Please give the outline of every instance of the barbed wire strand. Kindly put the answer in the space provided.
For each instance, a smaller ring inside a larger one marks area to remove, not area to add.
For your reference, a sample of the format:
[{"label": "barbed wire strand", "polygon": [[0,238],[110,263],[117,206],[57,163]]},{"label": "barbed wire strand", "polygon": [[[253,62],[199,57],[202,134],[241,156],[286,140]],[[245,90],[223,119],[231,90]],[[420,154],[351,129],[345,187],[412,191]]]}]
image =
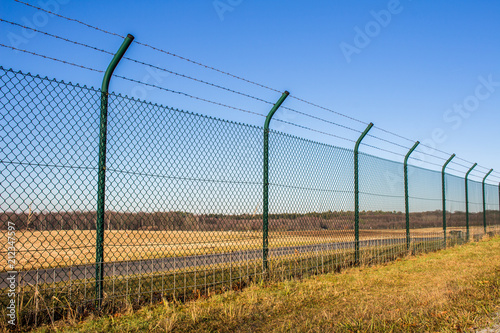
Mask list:
[{"label": "barbed wire strand", "polygon": [[142,82],[138,80],[115,74],[114,77],[124,80],[144,85],[158,89],[177,94],[194,99],[220,106],[247,113],[260,116],[261,117],[266,117],[265,115],[252,111],[228,105],[223,103],[217,102],[200,97],[196,96],[183,92],[177,91],[145,82]]},{"label": "barbed wire strand", "polygon": [[[230,92],[265,103],[269,105],[275,105],[272,102],[238,91],[216,84],[183,74],[175,72],[171,70],[128,57],[124,56],[123,59],[142,65],[159,70],[184,78]],[[80,46],[81,46],[110,55],[114,55],[113,53],[100,48],[66,38],[29,27],[0,18],[0,22],[6,23],[26,29],[54,38]],[[362,133],[361,131],[315,116],[297,110],[289,107],[282,106],[282,108],[301,115],[324,122],[328,123],[332,125],[353,131],[358,133]]]},{"label": "barbed wire strand", "polygon": [[[364,146],[376,149],[382,151],[392,154],[397,155],[402,157],[406,156],[402,154],[382,148],[368,144],[362,142],[361,145]],[[355,142],[354,140],[353,142]]]},{"label": "barbed wire strand", "polygon": [[[280,91],[270,87],[244,78],[216,68],[173,53],[153,46],[148,44],[136,41],[136,44],[141,45],[166,54],[192,63],[197,65],[246,82],[272,91],[280,93]],[[59,17],[85,26],[110,35],[122,38],[125,38],[122,35],[108,31],[75,19],[58,14],[40,7],[35,6],[20,0],[13,0],[19,3],[45,12]],[[290,97],[307,104],[333,113],[351,120],[367,125],[368,123],[355,118],[330,109],[308,101],[290,94]],[[414,140],[409,139],[393,132],[378,127],[376,128],[386,133],[411,142],[414,142]],[[443,154],[449,155],[449,153],[443,151],[426,145],[421,145],[434,150]],[[469,163],[469,161],[463,160]]]},{"label": "barbed wire strand", "polygon": [[[227,108],[242,112],[264,117],[266,116],[255,112],[228,105],[223,103],[213,101],[186,93],[147,83],[115,74],[115,77],[132,82],[145,85],[151,87],[180,95]],[[55,58],[29,51],[2,44],[0,46],[23,52],[28,54],[55,61],[85,69],[102,73],[103,71]],[[311,128],[290,122],[277,118],[273,120],[289,125],[325,135],[347,141],[354,143],[357,141],[350,139],[340,136]],[[365,146],[392,154],[404,157],[405,155],[375,146],[368,144],[363,144]],[[436,165],[438,165],[428,161],[422,161],[427,163]],[[388,142],[387,140],[381,139],[382,140]]]},{"label": "barbed wire strand", "polygon": [[469,161],[457,156],[456,158],[463,161],[464,162],[472,164],[471,165],[471,167],[474,163]]},{"label": "barbed wire strand", "polygon": [[119,34],[107,31],[78,20],[61,15],[48,10],[28,3],[23,1],[18,0],[14,0],[14,1],[27,6],[31,7],[35,9],[40,10],[52,15],[65,19],[70,21],[75,22],[88,27],[104,33],[118,37],[124,38],[126,37]]},{"label": "barbed wire strand", "polygon": [[84,69],[101,73],[105,72],[104,71],[96,69],[82,65],[77,64],[63,60],[43,55],[33,52],[27,50],[21,49],[6,45],[0,43],[0,47],[8,48],[13,50],[22,52],[36,56],[55,61],[69,65],[70,65]]},{"label": "barbed wire strand", "polygon": [[[218,102],[213,101],[203,98],[195,96],[182,92],[177,91],[151,84],[150,84],[115,74],[115,77],[132,82],[141,84],[173,93],[205,102],[228,108],[242,112],[253,114],[264,118],[267,116],[252,111],[239,108]],[[5,47],[10,49],[19,51],[46,59],[55,61],[85,69],[103,73],[103,71],[70,62],[29,51],[2,44],[0,44],[0,47]],[[300,125],[286,121],[276,118],[275,121],[284,123],[293,126],[297,127],[329,136],[348,141],[354,142],[356,141],[329,133],[313,129],[306,126]]]},{"label": "barbed wire strand", "polygon": [[379,130],[388,134],[390,134],[394,136],[408,141],[413,143],[416,141],[402,136],[393,132],[386,130],[377,126],[375,126],[373,127]]},{"label": "barbed wire strand", "polygon": [[[262,114],[248,110],[243,109],[227,105],[222,103],[209,100],[182,92],[172,90],[167,88],[152,84],[141,82],[137,80],[129,78],[119,75],[115,75],[115,77],[125,80],[137,83],[146,85],[156,89],[162,90],[178,94],[191,98],[202,101],[232,109],[260,116],[265,118],[266,116]],[[339,136],[329,133],[310,128],[306,126],[301,125],[286,121],[278,118],[274,118],[273,120],[279,122],[300,128],[319,133],[325,135],[333,137],[352,142],[356,142],[350,139]]]},{"label": "barbed wire strand", "polygon": [[[221,103],[212,101],[185,93],[176,91],[166,88],[160,87],[128,78],[114,74],[115,77],[127,80],[133,82],[150,86],[164,90],[169,92],[178,94],[195,99],[225,107],[229,108],[243,112],[249,113],[263,117],[266,116],[259,113],[235,107]],[[93,71],[103,73],[103,71],[63,60],[51,57],[33,52],[1,44],[0,43],[0,47],[3,47],[22,52],[32,55],[62,63]]]},{"label": "barbed wire strand", "polygon": [[[469,161],[457,156],[456,159],[460,160],[467,163],[470,163],[470,166],[468,168],[472,167],[472,166],[474,163],[470,161]],[[488,171],[491,169],[478,164],[476,167],[476,168],[480,168],[484,170]],[[495,174],[499,176],[500,176],[500,172],[498,172],[494,170],[492,173],[492,175]],[[474,172],[477,172],[477,170],[474,170]]]},{"label": "barbed wire strand", "polygon": [[[139,41],[135,41],[136,44],[153,49],[154,50],[183,60],[194,64],[217,72],[225,75],[266,89],[275,92],[281,93],[281,91],[263,84],[255,82],[211,66],[206,65],[194,60],[176,54]],[[19,3],[45,12],[70,21],[74,22],[104,33],[121,38],[126,38],[119,34],[108,31],[75,19],[64,16],[36,6],[20,0],[13,0]],[[344,114],[319,105],[298,97],[290,95],[290,97],[307,104],[330,112],[332,113],[363,124],[368,125],[368,123]]]},{"label": "barbed wire strand", "polygon": [[433,165],[437,167],[442,168],[442,165],[432,162],[420,159],[419,158],[410,156],[409,160],[414,160],[419,161],[423,163],[430,164],[428,165]]}]

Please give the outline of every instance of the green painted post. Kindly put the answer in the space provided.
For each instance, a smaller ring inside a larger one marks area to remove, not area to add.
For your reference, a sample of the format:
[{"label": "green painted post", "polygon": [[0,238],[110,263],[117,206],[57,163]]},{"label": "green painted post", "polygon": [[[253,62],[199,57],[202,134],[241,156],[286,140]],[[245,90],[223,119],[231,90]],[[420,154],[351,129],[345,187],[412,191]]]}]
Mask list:
[{"label": "green painted post", "polygon": [[468,177],[471,172],[477,165],[477,163],[474,163],[474,164],[467,172],[465,176],[465,191],[466,211],[466,239],[468,243],[470,239],[470,233],[469,214],[469,210],[468,191]]},{"label": "green painted post", "polygon": [[487,229],[486,214],[486,210],[485,185],[485,181],[488,176],[492,173],[493,169],[490,169],[490,170],[485,176],[483,179],[482,183],[482,187],[483,205],[483,220],[484,232],[486,235]]},{"label": "green painted post", "polygon": [[410,245],[411,241],[410,236],[409,210],[409,204],[408,183],[408,168],[407,164],[409,157],[411,154],[417,147],[420,143],[419,141],[416,141],[412,148],[409,150],[404,159],[404,179],[405,201],[405,205],[406,227],[406,233],[407,247],[407,251],[411,250],[410,249]]},{"label": "green painted post", "polygon": [[444,242],[444,246],[446,249],[447,245],[446,216],[446,205],[445,184],[445,169],[446,167],[456,155],[452,154],[448,160],[445,163],[442,168],[442,199],[443,219],[443,224]]},{"label": "green painted post", "polygon": [[103,272],[104,250],[104,226],[105,204],[105,187],[106,165],[107,124],[108,108],[108,93],[109,83],[114,70],[134,38],[130,33],[125,39],[109,64],[104,76],[101,89],[100,123],[99,146],[98,177],[98,190],[97,207],[96,230],[96,299],[96,306],[100,310],[103,296]]},{"label": "green painted post", "polygon": [[356,142],[354,150],[354,183],[355,205],[355,226],[354,224],[355,230],[355,264],[359,264],[359,185],[358,156],[359,146],[361,142],[368,132],[373,126],[373,123],[370,123],[361,135]]},{"label": "green painted post", "polygon": [[280,98],[274,105],[268,114],[265,121],[264,128],[264,137],[263,160],[263,274],[267,273],[268,265],[268,194],[269,176],[268,172],[269,166],[269,127],[271,119],[275,113],[284,101],[288,96],[290,92],[285,91]]}]

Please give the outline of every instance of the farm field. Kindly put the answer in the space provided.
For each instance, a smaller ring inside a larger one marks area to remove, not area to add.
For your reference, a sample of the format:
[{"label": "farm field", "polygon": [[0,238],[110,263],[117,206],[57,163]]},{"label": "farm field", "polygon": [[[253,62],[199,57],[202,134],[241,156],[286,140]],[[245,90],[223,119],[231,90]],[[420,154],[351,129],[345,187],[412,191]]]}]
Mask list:
[{"label": "farm field", "polygon": [[[254,231],[158,231],[136,230],[106,230],[104,234],[104,256],[106,262],[127,261],[156,258],[224,253],[243,250],[258,249],[262,247],[262,233]],[[89,264],[95,263],[95,248],[96,230],[52,230],[50,231],[20,231],[16,233],[17,238],[16,247],[17,271]],[[269,248],[354,241],[354,235],[352,230],[306,230],[302,231],[282,231],[269,233]],[[405,230],[382,229],[384,230],[360,230],[360,240],[369,240],[405,237]],[[423,228],[411,230],[412,237],[433,237],[442,235],[442,228]],[[3,271],[7,271],[7,256],[1,256],[0,263]],[[6,231],[2,231],[2,248],[6,248]],[[453,227],[448,231],[459,230],[464,231],[464,228]],[[470,233],[474,233],[473,227]]]},{"label": "farm field", "polygon": [[500,266],[500,237],[415,257],[407,257],[393,262],[371,267],[359,267],[344,269],[341,273],[317,275],[300,280],[290,280],[251,285],[240,291],[229,291],[187,303],[165,300],[137,311],[130,311],[98,318],[93,318],[80,322],[69,317],[64,320],[38,328],[35,332],[187,332],[307,332],[466,332],[473,332],[494,323],[494,314],[500,306]]}]

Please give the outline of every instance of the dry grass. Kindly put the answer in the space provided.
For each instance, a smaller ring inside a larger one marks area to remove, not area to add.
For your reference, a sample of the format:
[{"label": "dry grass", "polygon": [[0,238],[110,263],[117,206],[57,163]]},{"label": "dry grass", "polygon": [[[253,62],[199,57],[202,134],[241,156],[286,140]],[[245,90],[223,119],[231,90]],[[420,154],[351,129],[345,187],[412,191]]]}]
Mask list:
[{"label": "dry grass", "polygon": [[239,292],[232,291],[185,304],[164,302],[160,305],[145,308],[137,312],[98,318],[81,323],[61,322],[52,327],[39,328],[39,332],[55,331],[62,332],[269,332],[465,332],[488,325],[490,319],[489,315],[500,307],[500,237],[489,241],[471,244],[417,257],[410,257],[386,265],[348,269],[339,274],[329,274],[317,276],[301,281],[288,281],[262,286],[254,285]]},{"label": "dry grass", "polygon": [[[106,262],[136,260],[174,256],[182,256],[218,253],[260,248],[262,244],[262,232],[248,231],[210,231],[206,232],[190,231],[155,231],[133,230],[105,230],[104,251]],[[88,264],[95,263],[95,244],[96,234],[95,230],[55,230],[51,231],[16,231],[18,239],[16,243],[17,255],[17,270],[26,270]],[[316,230],[314,231],[293,231],[269,232],[269,247],[273,247],[303,245],[355,240],[352,230]],[[405,237],[405,230],[360,230],[360,240],[377,239],[395,237]],[[421,236],[442,233],[442,229],[438,228],[412,229],[412,236]],[[1,256],[0,261],[1,272],[7,270],[7,256]],[[6,231],[2,231],[0,235],[0,246],[6,248],[7,237],[5,235]]]}]

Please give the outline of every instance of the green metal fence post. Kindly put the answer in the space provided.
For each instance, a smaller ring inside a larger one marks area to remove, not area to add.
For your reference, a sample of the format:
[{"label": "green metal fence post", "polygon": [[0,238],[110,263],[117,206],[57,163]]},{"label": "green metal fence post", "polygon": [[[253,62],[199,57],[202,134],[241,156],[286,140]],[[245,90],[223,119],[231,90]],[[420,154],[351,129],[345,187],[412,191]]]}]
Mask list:
[{"label": "green metal fence post", "polygon": [[409,212],[409,204],[408,183],[408,168],[407,164],[409,157],[411,154],[417,147],[420,143],[419,141],[416,141],[412,148],[409,150],[404,159],[404,179],[405,201],[405,207],[406,227],[406,231],[407,251],[411,250],[410,249],[410,245],[411,241],[410,236]]},{"label": "green metal fence post", "polygon": [[445,182],[445,169],[446,167],[456,155],[452,154],[448,160],[445,163],[442,168],[442,200],[443,220],[444,244],[445,249],[447,246],[447,233],[446,228],[447,230],[446,223],[446,203]]},{"label": "green metal fence post", "polygon": [[482,183],[482,188],[483,206],[483,220],[484,232],[486,235],[487,229],[486,214],[486,210],[485,185],[485,181],[488,176],[492,173],[493,169],[490,169],[488,173],[484,176]]},{"label": "green metal fence post", "polygon": [[355,226],[354,224],[355,232],[355,264],[359,264],[359,181],[358,160],[358,156],[359,146],[361,142],[368,132],[373,126],[373,123],[370,123],[361,135],[356,142],[354,150],[354,183],[355,205]]},{"label": "green metal fence post", "polygon": [[96,272],[95,276],[96,280],[96,305],[99,310],[101,306],[103,295],[103,272],[104,250],[104,226],[105,204],[105,187],[106,165],[107,124],[108,108],[108,91],[110,80],[114,70],[134,38],[132,35],[128,34],[108,66],[104,76],[101,88],[100,124],[99,145],[98,176],[98,190],[97,207],[96,230]]},{"label": "green metal fence post", "polygon": [[279,99],[274,105],[268,114],[265,121],[264,128],[264,134],[263,161],[263,274],[267,273],[268,265],[268,194],[269,176],[268,172],[269,164],[269,127],[271,119],[275,113],[284,101],[288,96],[290,92],[285,91]]},{"label": "green metal fence post", "polygon": [[469,210],[468,191],[468,177],[471,172],[477,165],[477,163],[474,163],[474,164],[467,172],[465,176],[465,191],[466,211],[466,239],[468,243],[470,239],[470,234],[469,215]]}]

